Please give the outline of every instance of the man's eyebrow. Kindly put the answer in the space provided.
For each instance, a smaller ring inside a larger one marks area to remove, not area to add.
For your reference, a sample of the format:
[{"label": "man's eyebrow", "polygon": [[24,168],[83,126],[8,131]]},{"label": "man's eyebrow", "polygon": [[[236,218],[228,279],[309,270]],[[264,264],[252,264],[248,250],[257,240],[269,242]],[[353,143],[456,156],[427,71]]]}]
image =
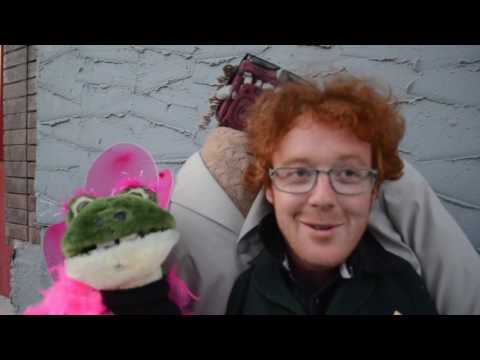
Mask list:
[{"label": "man's eyebrow", "polygon": [[283,167],[284,166],[296,163],[307,164],[311,164],[311,159],[309,159],[305,157],[293,157],[295,158],[290,158],[287,160],[282,162]]},{"label": "man's eyebrow", "polygon": [[357,162],[361,163],[361,164],[366,166],[366,164],[364,160],[360,157],[357,155],[341,155],[337,160],[337,162],[350,161],[352,160]]},{"label": "man's eyebrow", "polygon": [[[308,166],[312,166],[312,159],[305,157],[300,156],[298,157],[294,157],[290,158],[285,161],[282,162],[281,166],[283,166],[287,167],[292,165],[293,164],[299,164]],[[367,166],[367,164],[362,158],[357,155],[351,154],[347,154],[349,155],[340,155],[335,161],[335,163],[340,163],[353,161],[361,166]]]}]

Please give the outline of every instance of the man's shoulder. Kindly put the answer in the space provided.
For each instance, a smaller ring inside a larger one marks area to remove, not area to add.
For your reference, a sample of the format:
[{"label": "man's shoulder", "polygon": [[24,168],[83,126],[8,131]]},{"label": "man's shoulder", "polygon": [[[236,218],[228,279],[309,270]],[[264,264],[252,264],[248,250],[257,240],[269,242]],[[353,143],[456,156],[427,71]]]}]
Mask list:
[{"label": "man's shoulder", "polygon": [[243,313],[245,301],[248,295],[251,286],[252,268],[249,268],[240,274],[237,278],[234,283],[228,299],[226,314],[229,315],[238,315]]},{"label": "man's shoulder", "polygon": [[177,216],[181,216],[182,212],[176,210],[179,208],[185,209],[184,213],[191,214],[190,218],[197,218],[201,221],[209,223],[216,223],[231,230],[237,235],[240,231],[244,220],[243,216],[235,205],[218,184],[208,170],[203,162],[198,152],[192,155],[186,162],[179,171],[175,179],[175,187],[171,198],[173,214]]},{"label": "man's shoulder", "polygon": [[411,289],[415,289],[415,293],[419,290],[426,292],[425,282],[417,273],[411,264],[401,257],[387,250],[371,235],[368,240],[369,246],[373,256],[370,260],[376,262],[376,275],[386,280],[393,281],[405,290],[412,291]]},{"label": "man's shoulder", "polygon": [[364,237],[365,246],[369,254],[369,262],[375,264],[375,270],[379,272],[391,271],[394,272],[398,271],[402,269],[408,268],[414,270],[410,263],[401,257],[388,250],[382,245],[380,241],[375,238],[370,231],[367,231],[365,238]]}]

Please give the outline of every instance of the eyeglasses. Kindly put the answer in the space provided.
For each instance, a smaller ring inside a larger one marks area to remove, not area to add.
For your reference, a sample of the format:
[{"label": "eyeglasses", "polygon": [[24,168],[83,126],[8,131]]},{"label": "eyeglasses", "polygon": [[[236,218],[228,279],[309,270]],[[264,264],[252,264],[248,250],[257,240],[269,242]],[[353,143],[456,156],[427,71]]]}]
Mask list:
[{"label": "eyeglasses", "polygon": [[315,187],[319,174],[324,174],[328,175],[329,181],[332,188],[336,193],[344,195],[356,195],[368,192],[372,190],[377,176],[377,171],[372,169],[338,168],[327,170],[321,170],[306,168],[295,168],[279,167],[281,168],[269,169],[269,175],[272,180],[274,186],[280,191],[293,194],[301,194],[309,192]]}]

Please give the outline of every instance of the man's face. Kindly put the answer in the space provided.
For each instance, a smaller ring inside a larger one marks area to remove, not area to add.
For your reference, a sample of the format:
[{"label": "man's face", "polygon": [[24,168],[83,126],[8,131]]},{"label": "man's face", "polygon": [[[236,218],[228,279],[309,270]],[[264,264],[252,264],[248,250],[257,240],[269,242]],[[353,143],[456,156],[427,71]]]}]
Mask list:
[{"label": "man's face", "polygon": [[[327,175],[320,173],[316,185],[309,193],[293,194],[280,191],[273,185],[266,189],[266,198],[273,206],[278,225],[288,244],[291,257],[295,264],[307,270],[332,269],[344,262],[358,244],[366,228],[374,195],[374,190],[357,195],[339,195],[332,189]],[[360,169],[371,168],[371,145],[359,139],[350,131],[312,122],[311,115],[304,114],[299,117],[297,124],[278,145],[272,159],[274,168],[283,167],[303,167],[321,170],[343,167]]]}]

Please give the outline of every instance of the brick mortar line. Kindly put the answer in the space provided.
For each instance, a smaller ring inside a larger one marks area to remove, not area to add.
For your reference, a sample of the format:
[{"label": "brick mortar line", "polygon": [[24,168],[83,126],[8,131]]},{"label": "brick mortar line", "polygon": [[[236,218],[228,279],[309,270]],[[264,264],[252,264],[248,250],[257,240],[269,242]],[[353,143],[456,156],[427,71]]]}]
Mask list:
[{"label": "brick mortar line", "polygon": [[25,47],[29,46],[27,45],[21,45],[22,47],[15,49],[11,49],[7,51],[5,48],[7,45],[5,45],[4,48],[4,54],[8,54],[22,49]]},{"label": "brick mortar line", "polygon": [[[36,79],[35,75],[30,78],[28,72],[29,64],[36,62],[36,58],[34,61],[29,61],[30,47],[35,45],[26,45],[27,50],[26,53],[27,66],[26,87],[26,112],[28,115],[29,105],[29,101],[28,101],[30,97],[36,97],[36,94],[29,95],[29,80]],[[32,238],[30,229],[33,229],[33,232],[38,232],[39,230],[37,226],[33,224],[30,224],[30,220],[27,212],[27,237],[29,243],[38,243]],[[28,184],[28,179],[35,179],[36,173],[36,169],[33,176],[31,177],[28,176],[28,167],[30,163],[34,163],[36,168],[36,164],[36,160],[32,161],[28,161],[27,157],[27,173],[26,180]],[[36,223],[36,207],[35,205],[34,216],[34,223]],[[25,124],[27,135],[28,133],[28,120]],[[36,196],[35,192],[30,196],[33,196],[35,203],[36,201]],[[29,141],[27,137],[27,148]],[[37,237],[34,233],[32,237]],[[40,236],[38,233],[38,237]]]},{"label": "brick mortar line", "polygon": [[[26,45],[26,58],[27,68],[26,85],[26,99],[27,97],[26,104],[26,112],[28,112],[28,93],[29,89],[28,84],[28,69],[29,51],[29,46],[32,46],[30,45]],[[27,123],[26,126],[28,129]]]},{"label": "brick mortar line", "polygon": [[[36,93],[28,94],[28,84],[27,87],[27,95],[13,97],[6,99],[3,100],[6,101],[13,100],[29,97],[36,95]],[[9,115],[15,114],[17,113],[13,113],[11,114],[6,114]],[[8,85],[10,85],[9,83]],[[30,112],[32,112],[31,110]]]},{"label": "brick mortar line", "polygon": [[[33,78],[25,78],[25,79],[13,81],[6,83],[8,82],[4,82],[4,88],[6,85],[10,85],[19,83],[23,81],[27,81],[33,79]],[[35,78],[37,77],[33,77]]]},{"label": "brick mortar line", "polygon": [[27,56],[25,62],[23,62],[13,65],[4,67],[3,70],[3,71],[10,70],[16,67],[19,67],[23,65],[27,65],[28,64],[27,60]]}]

